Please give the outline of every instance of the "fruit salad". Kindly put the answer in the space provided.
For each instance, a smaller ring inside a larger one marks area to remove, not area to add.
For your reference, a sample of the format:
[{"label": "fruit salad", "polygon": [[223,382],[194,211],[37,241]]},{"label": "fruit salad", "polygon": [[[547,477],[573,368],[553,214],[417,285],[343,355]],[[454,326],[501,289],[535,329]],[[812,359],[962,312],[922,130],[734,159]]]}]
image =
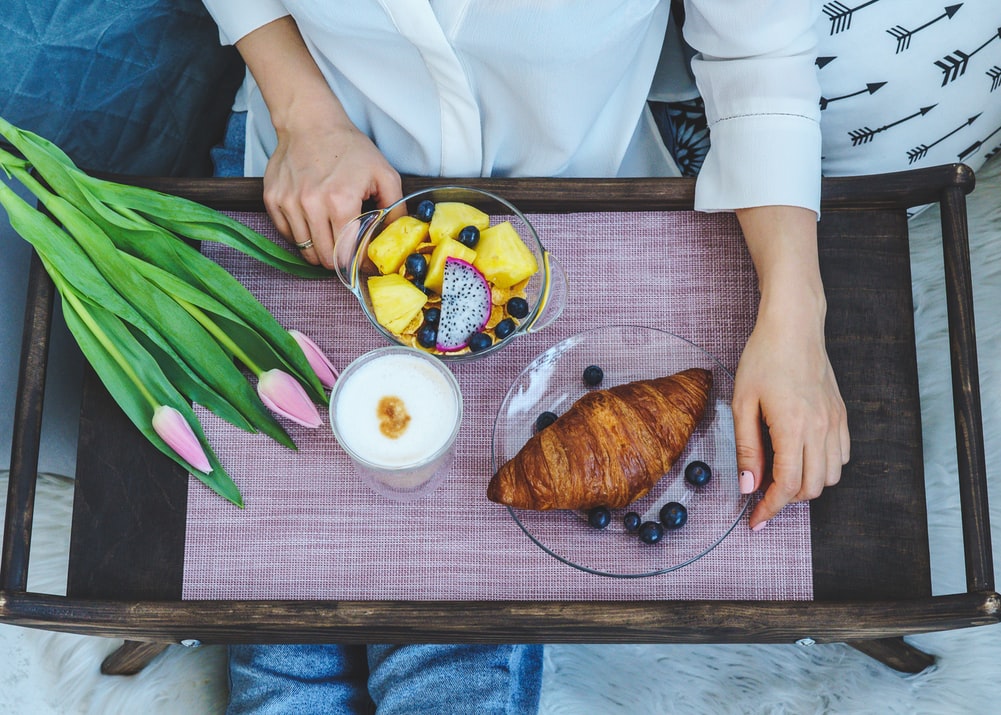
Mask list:
[{"label": "fruit salad", "polygon": [[511,336],[530,311],[525,287],[540,268],[535,256],[509,221],[492,223],[489,215],[466,203],[422,200],[413,215],[398,217],[368,244],[367,255],[379,273],[366,279],[369,297],[376,321],[403,343],[437,354],[452,355],[483,351]]}]

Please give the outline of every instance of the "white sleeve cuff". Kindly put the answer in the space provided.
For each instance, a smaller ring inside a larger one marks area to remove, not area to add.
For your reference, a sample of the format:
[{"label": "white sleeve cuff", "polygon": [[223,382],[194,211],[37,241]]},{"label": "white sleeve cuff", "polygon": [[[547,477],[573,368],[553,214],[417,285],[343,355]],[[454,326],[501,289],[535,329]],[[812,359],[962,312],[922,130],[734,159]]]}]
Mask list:
[{"label": "white sleeve cuff", "polygon": [[755,114],[720,120],[711,126],[710,149],[697,179],[694,209],[701,211],[722,211],[759,206],[784,205],[803,207],[820,213],[821,155],[821,134],[818,122],[800,115]]},{"label": "white sleeve cuff", "polygon": [[268,23],[290,14],[280,0],[202,0],[205,6],[214,19],[219,28],[220,42],[224,45],[232,45],[254,30]]}]

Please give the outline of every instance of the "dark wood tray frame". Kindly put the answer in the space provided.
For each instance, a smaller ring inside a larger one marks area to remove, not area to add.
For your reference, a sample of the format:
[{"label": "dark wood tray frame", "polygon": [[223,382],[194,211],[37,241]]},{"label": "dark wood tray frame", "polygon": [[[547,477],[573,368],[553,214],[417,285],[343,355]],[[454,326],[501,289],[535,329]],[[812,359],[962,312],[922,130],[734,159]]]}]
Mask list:
[{"label": "dark wood tray frame", "polygon": [[[965,201],[974,184],[972,171],[960,164],[885,175],[824,180],[820,243],[829,303],[829,343],[837,372],[858,376],[873,368],[852,353],[866,342],[903,344],[903,352],[881,343],[872,349],[891,351],[909,397],[897,405],[892,394],[878,399],[908,417],[905,434],[859,442],[843,483],[812,504],[816,600],[809,602],[767,601],[461,601],[439,602],[341,601],[181,601],[180,594],[187,481],[181,471],[146,444],[89,371],[85,383],[67,597],[26,591],[48,347],[54,289],[36,257],[31,265],[0,576],[0,621],[29,627],[121,638],[135,642],[108,671],[130,672],[169,643],[302,642],[848,642],[898,668],[915,671],[929,664],[926,657],[904,647],[899,636],[995,623],[1001,620],[1001,601],[994,586]],[[966,593],[931,596],[928,554],[907,241],[906,207],[940,202],[967,585]],[[528,212],[690,210],[694,199],[693,179],[463,179],[458,183],[497,192]],[[260,179],[129,179],[133,182],[190,198],[224,210],[262,211]],[[869,280],[896,285],[894,293],[876,297],[906,319],[900,329],[859,313],[858,295],[866,293],[844,271],[864,262]],[[850,481],[850,469],[870,470],[891,467],[899,488],[871,487],[874,479]],[[864,401],[849,402],[859,421],[879,427]],[[447,182],[439,179],[406,178],[407,193]],[[882,540],[860,549],[855,536],[884,529]],[[844,520],[837,514],[863,501],[871,511]],[[843,319],[849,327],[831,332]]]}]

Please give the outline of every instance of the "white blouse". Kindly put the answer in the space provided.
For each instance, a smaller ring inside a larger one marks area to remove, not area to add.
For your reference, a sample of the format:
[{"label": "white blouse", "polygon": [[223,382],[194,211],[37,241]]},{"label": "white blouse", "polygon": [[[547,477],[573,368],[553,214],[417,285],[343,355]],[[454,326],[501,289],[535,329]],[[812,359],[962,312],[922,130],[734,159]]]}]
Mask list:
[{"label": "white blouse", "polygon": [[[669,31],[669,0],[623,0],[582,3],[575,0],[236,0],[202,0],[219,25],[222,43],[231,45],[256,28],[286,15],[292,15],[315,61],[357,128],[369,135],[395,168],[405,174],[449,176],[653,176],[678,175],[645,103],[648,98],[665,98],[685,85],[687,70]],[[699,52],[691,66],[707,108],[712,145],[697,182],[696,209],[727,210],[748,206],[782,204],[819,209],[820,171],[819,89],[816,78],[814,24],[820,5],[812,0],[689,0],[686,4],[685,39]],[[248,119],[245,171],[260,176],[277,142],[264,101],[250,77],[246,91]]]}]

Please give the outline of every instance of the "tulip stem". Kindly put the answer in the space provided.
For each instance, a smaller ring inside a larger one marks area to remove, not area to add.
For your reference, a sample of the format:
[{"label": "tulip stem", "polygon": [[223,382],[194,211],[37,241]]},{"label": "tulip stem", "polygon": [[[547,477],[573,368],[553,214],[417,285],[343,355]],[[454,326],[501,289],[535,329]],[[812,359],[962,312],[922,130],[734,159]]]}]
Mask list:
[{"label": "tulip stem", "polygon": [[23,184],[38,198],[38,190],[47,193],[41,185],[32,175],[30,171],[30,163],[25,160],[21,160],[12,154],[4,150],[0,149],[0,163],[8,177],[15,178]]},{"label": "tulip stem", "polygon": [[132,366],[114,343],[95,321],[83,302],[79,298],[57,269],[42,258],[48,272],[59,289],[60,295],[66,300],[110,356],[119,366],[125,374],[133,383],[141,394],[155,410],[160,404],[147,388]]},{"label": "tulip stem", "polygon": [[180,305],[206,329],[217,341],[250,369],[255,375],[260,376],[264,371],[254,363],[252,359],[207,315],[199,308],[193,304],[175,295],[174,299]]}]

